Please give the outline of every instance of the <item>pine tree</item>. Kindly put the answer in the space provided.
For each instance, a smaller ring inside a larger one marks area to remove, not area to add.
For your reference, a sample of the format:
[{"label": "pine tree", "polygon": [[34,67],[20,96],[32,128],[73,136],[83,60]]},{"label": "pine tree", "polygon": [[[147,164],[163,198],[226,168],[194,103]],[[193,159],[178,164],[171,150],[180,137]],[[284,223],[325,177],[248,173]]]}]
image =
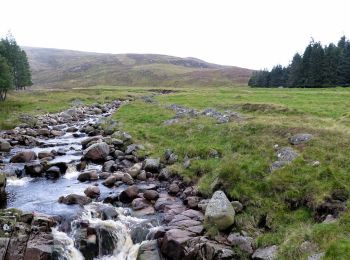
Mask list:
[{"label": "pine tree", "polygon": [[302,58],[300,54],[298,53],[297,52],[294,56],[292,61],[289,67],[289,73],[287,81],[287,86],[292,87],[294,87],[301,86],[303,82],[302,79]]},{"label": "pine tree", "polygon": [[12,69],[14,84],[17,90],[22,89],[26,86],[32,86],[30,69],[27,57],[24,51],[17,45],[16,41],[10,33],[6,38],[1,40],[0,56],[1,55],[6,58],[8,64]]},{"label": "pine tree", "polygon": [[6,99],[7,93],[12,87],[13,85],[13,80],[10,66],[7,63],[6,59],[0,55],[0,101],[4,101]]},{"label": "pine tree", "polygon": [[350,42],[344,37],[342,37],[338,44],[339,52],[340,52],[339,56],[339,60],[337,72],[337,81],[339,85],[344,86],[350,86]]},{"label": "pine tree", "polygon": [[338,47],[331,43],[324,49],[324,76],[323,85],[326,86],[334,86],[338,83],[337,74],[339,60],[339,56],[340,52]]}]

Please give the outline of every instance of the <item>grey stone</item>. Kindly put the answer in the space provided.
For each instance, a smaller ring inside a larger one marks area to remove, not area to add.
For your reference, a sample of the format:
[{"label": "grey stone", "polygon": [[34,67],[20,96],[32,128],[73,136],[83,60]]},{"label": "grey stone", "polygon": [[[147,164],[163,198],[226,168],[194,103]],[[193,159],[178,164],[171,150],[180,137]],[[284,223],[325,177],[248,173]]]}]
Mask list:
[{"label": "grey stone", "polygon": [[216,191],[213,195],[208,204],[206,208],[205,215],[205,223],[210,226],[214,226],[220,230],[224,230],[230,226],[234,223],[234,219],[235,213],[234,209],[223,191]]},{"label": "grey stone", "polygon": [[272,245],[272,246],[262,248],[258,248],[254,253],[252,256],[252,259],[263,260],[272,260],[277,259],[277,254],[278,248],[276,245]]},{"label": "grey stone", "polygon": [[311,140],[314,137],[311,134],[303,133],[299,134],[297,134],[293,136],[289,139],[289,141],[292,145],[296,145],[300,144],[305,143]]}]

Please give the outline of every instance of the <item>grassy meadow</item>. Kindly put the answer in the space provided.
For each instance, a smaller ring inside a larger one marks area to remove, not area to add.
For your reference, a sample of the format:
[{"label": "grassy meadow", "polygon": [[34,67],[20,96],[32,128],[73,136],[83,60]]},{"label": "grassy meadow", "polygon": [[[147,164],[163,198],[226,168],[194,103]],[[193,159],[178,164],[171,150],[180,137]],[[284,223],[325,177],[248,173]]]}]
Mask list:
[{"label": "grassy meadow", "polygon": [[[279,245],[279,259],[306,259],[307,254],[301,245],[305,240],[315,245],[314,252],[325,252],[325,259],[350,259],[350,214],[346,209],[334,223],[319,223],[315,218],[315,210],[331,193],[340,192],[349,198],[350,185],[350,89],[343,88],[325,89],[253,89],[245,87],[197,88],[175,88],[176,92],[165,95],[158,95],[154,97],[155,102],[149,103],[138,97],[156,94],[151,88],[105,87],[101,86],[91,88],[53,91],[41,90],[11,93],[7,101],[0,104],[0,128],[4,129],[13,127],[20,122],[18,118],[21,114],[39,114],[63,110],[79,100],[85,103],[105,102],[118,98],[131,98],[135,100],[122,106],[112,117],[119,121],[123,129],[131,134],[136,142],[145,145],[147,155],[161,157],[167,148],[173,149],[179,156],[179,161],[171,167],[174,172],[179,174],[187,181],[197,184],[201,192],[209,197],[215,188],[223,189],[232,200],[238,200],[244,204],[244,212],[236,215],[236,230],[243,230],[256,239],[256,246]],[[244,119],[230,122],[226,124],[217,124],[215,120],[205,117],[182,118],[179,123],[165,126],[164,121],[172,118],[176,113],[165,106],[172,104],[176,104],[198,109],[215,108],[221,111],[229,110],[239,112]],[[308,143],[292,147],[301,154],[292,164],[271,173],[268,168],[276,159],[275,144],[280,147],[289,146],[288,138],[297,133],[310,133],[315,137]],[[191,167],[184,169],[183,158],[187,155],[191,160]],[[211,156],[213,149],[219,153],[219,159]],[[319,167],[314,166],[313,161],[320,161]],[[291,201],[298,206],[290,207]]]}]

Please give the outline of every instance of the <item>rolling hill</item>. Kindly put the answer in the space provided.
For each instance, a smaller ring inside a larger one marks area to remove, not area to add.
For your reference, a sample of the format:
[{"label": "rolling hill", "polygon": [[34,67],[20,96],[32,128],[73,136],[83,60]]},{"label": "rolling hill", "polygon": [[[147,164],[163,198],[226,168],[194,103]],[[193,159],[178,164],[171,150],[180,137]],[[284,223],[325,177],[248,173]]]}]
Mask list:
[{"label": "rolling hill", "polygon": [[85,52],[66,50],[45,48],[23,47],[27,54],[31,66],[33,82],[35,86],[47,88],[68,88],[101,85],[147,86],[224,86],[240,84],[247,84],[249,78],[253,70],[238,67],[224,66],[210,63],[194,58],[182,58],[164,55],[152,54],[108,54]]}]

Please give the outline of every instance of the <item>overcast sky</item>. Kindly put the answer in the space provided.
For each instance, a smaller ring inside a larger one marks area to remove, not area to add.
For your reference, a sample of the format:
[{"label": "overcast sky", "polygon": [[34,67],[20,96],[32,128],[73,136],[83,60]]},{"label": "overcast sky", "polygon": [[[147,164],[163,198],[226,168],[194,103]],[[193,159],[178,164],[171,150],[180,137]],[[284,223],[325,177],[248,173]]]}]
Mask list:
[{"label": "overcast sky", "polygon": [[350,2],[345,0],[187,0],[32,0],[1,0],[0,21],[0,36],[5,36],[9,29],[21,46],[46,47],[110,53],[153,53],[166,54],[183,57],[195,57],[219,64],[232,65],[255,69],[270,68],[277,63],[287,65],[295,52],[303,50],[312,37],[323,44],[337,41],[344,34],[350,37],[350,17],[349,12]]}]

